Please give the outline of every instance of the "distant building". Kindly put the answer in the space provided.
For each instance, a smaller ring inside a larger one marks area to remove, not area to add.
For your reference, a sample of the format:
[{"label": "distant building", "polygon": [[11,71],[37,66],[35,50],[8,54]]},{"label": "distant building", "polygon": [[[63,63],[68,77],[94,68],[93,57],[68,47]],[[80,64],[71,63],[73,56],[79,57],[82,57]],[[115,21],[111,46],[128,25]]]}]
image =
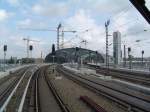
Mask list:
[{"label": "distant building", "polygon": [[121,61],[121,33],[118,31],[117,31],[113,33],[113,51],[114,63],[115,65],[119,65]]},{"label": "distant building", "polygon": [[38,64],[43,63],[44,60],[41,58],[23,58],[19,61],[23,64],[27,64],[29,63]]}]

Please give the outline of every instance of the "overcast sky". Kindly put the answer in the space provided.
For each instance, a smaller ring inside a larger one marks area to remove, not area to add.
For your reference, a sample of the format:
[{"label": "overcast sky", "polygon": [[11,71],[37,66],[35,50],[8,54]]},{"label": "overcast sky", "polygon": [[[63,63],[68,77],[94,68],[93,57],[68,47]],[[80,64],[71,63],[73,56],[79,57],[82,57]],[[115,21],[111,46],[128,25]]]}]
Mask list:
[{"label": "overcast sky", "polygon": [[[8,57],[13,56],[20,58],[26,56],[26,42],[21,39],[25,38],[30,37],[30,39],[37,40],[41,41],[39,43],[35,42],[29,44],[32,44],[34,48],[32,56],[36,57],[40,57],[41,51],[42,51],[44,56],[50,52],[52,43],[56,43],[56,32],[44,31],[39,31],[21,30],[21,28],[46,29],[51,29],[51,30],[55,29],[60,22],[61,22],[65,30],[74,30],[79,31],[75,34],[71,33],[65,33],[65,47],[73,47],[78,46],[85,47],[81,41],[85,40],[88,42],[86,47],[93,50],[97,50],[100,52],[105,53],[105,29],[104,24],[106,20],[110,19],[109,33],[111,36],[114,31],[120,31],[122,35],[122,47],[125,43],[126,46],[132,48],[132,54],[135,56],[141,56],[141,50],[144,50],[145,52],[144,56],[150,56],[150,26],[128,0],[0,0],[0,57],[3,57],[3,45],[6,44],[8,45],[7,59]],[[146,6],[150,7],[150,1],[148,0]],[[112,38],[110,35],[109,39],[109,43],[112,43]],[[110,54],[112,54],[112,46],[109,47]],[[134,41],[141,40],[141,42],[137,43]],[[85,32],[86,29],[89,32]]]}]

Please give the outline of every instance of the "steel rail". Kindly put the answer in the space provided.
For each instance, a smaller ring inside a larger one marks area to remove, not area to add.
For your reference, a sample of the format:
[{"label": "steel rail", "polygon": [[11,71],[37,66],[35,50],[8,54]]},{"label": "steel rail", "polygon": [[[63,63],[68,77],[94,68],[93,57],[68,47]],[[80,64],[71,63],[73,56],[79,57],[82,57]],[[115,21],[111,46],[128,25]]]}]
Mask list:
[{"label": "steel rail", "polygon": [[[8,96],[10,92],[11,94],[11,92],[21,77],[20,75],[20,77],[16,77],[16,79],[14,79],[10,85],[0,94],[0,99],[1,103],[0,101],[0,108],[1,106],[6,99],[7,99],[6,96],[7,94]],[[15,72],[17,75],[20,74],[21,74],[27,70],[25,69],[21,69]],[[9,80],[11,78],[13,77],[11,77],[6,80],[5,81]]]},{"label": "steel rail", "polygon": [[[119,103],[126,107],[127,107],[128,104],[129,107],[133,107],[132,109],[137,111],[138,110],[144,110],[145,112],[149,112],[150,108],[150,104],[142,101],[137,98],[134,98],[130,96],[119,92],[109,88],[102,86],[104,85],[99,85],[96,83],[94,83],[94,82],[82,77],[75,75],[70,74],[72,73],[67,73],[67,71],[62,70],[62,67],[60,71],[60,66],[58,69],[59,71],[57,72],[60,72],[69,77],[73,80],[80,83],[81,84],[82,84],[87,87],[88,85],[88,88],[92,89],[90,90],[95,90],[99,93],[109,98],[110,99]],[[141,103],[139,102],[135,102],[137,101],[141,101]],[[98,88],[99,86],[100,88],[100,89]],[[129,100],[131,101],[128,101]]]},{"label": "steel rail", "polygon": [[67,105],[66,107],[66,105],[63,101],[59,94],[58,93],[56,89],[52,83],[49,78],[46,74],[46,71],[44,71],[44,77],[46,81],[46,82],[48,85],[48,86],[55,98],[58,103],[58,104],[62,110],[64,112],[71,112],[68,107]]},{"label": "steel rail", "polygon": [[31,75],[32,76],[30,76],[26,86],[22,97],[21,100],[18,110],[18,112],[22,112],[24,103],[25,101],[25,99],[29,85],[31,81],[31,79],[36,71],[37,69],[35,67],[34,72],[33,70]]},{"label": "steel rail", "polygon": [[35,105],[35,112],[40,112],[40,105],[39,92],[39,88],[38,81],[40,70],[37,72],[37,75],[35,81],[35,90],[34,88],[35,94],[34,99],[35,103],[34,101]]},{"label": "steel rail", "polygon": [[25,75],[28,71],[29,70],[25,71],[25,72],[22,77],[21,77],[19,81],[13,90],[10,94],[9,96],[0,109],[0,112],[4,112],[9,102],[16,91],[18,87],[23,79]]},{"label": "steel rail", "polygon": [[[118,78],[123,79],[130,81],[135,81],[133,82],[139,83],[143,85],[148,86],[150,85],[150,73],[141,73],[143,72],[138,73],[137,71],[127,71],[120,69],[111,68],[109,69],[109,73],[108,75]],[[97,73],[104,74],[108,71],[107,70],[105,67],[102,67],[94,65],[89,65],[88,63],[87,67],[88,66],[92,69],[96,70]]]}]

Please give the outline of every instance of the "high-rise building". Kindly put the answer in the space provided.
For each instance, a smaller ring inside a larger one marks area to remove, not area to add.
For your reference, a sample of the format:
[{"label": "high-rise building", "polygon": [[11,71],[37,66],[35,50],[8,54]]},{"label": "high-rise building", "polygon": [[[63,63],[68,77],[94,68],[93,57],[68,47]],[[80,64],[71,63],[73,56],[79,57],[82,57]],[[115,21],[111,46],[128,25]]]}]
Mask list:
[{"label": "high-rise building", "polygon": [[121,61],[121,33],[118,31],[117,31],[113,33],[113,51],[114,63],[115,65],[119,65]]}]

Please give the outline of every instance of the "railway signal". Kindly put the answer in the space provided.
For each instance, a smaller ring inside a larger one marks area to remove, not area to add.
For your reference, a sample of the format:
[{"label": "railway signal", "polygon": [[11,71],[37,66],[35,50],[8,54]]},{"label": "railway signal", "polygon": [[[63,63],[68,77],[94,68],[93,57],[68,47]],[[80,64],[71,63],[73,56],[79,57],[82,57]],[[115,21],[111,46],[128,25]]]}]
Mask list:
[{"label": "railway signal", "polygon": [[[29,39],[29,37],[27,38],[23,38],[24,41],[27,41],[27,58],[29,58],[29,51],[30,49],[29,42],[40,42],[40,41]],[[32,48],[33,50],[33,47]]]},{"label": "railway signal", "polygon": [[56,54],[55,49],[55,44],[53,44],[52,47],[52,55],[55,55]]},{"label": "railway signal", "polygon": [[3,49],[4,51],[4,72],[5,70],[6,58],[7,45],[4,45]]},{"label": "railway signal", "polygon": [[78,57],[77,53],[79,50],[79,48],[77,46],[75,49],[74,62],[77,62],[78,61]]},{"label": "railway signal", "polygon": [[78,64],[77,67],[78,71],[80,67],[81,62],[80,64],[81,59],[79,59],[79,47],[76,47],[75,50],[75,62],[79,63]]},{"label": "railway signal", "polygon": [[126,67],[126,45],[124,45],[124,58],[123,59],[124,63],[124,67]]},{"label": "railway signal", "polygon": [[31,44],[29,47],[30,52],[31,51],[33,50],[33,46]]},{"label": "railway signal", "polygon": [[8,51],[7,50],[7,45],[4,45],[4,52]]},{"label": "railway signal", "polygon": [[98,53],[99,52],[95,51],[96,55],[96,66],[97,68],[98,57]]},{"label": "railway signal", "polygon": [[128,47],[128,53],[129,65],[129,69],[133,68],[132,67],[132,63],[131,56],[131,49],[132,48]]},{"label": "railway signal", "polygon": [[143,65],[143,60],[144,50],[142,50],[141,54],[142,52],[142,67]]},{"label": "railway signal", "polygon": [[105,26],[106,38],[106,69],[107,67],[106,75],[108,75],[109,71],[109,47],[108,36],[110,36],[108,33],[108,27],[110,23],[110,20],[108,20],[105,22]]},{"label": "railway signal", "polygon": [[30,44],[29,49],[31,54],[31,58],[32,58],[32,54],[33,46],[31,45]]},{"label": "railway signal", "polygon": [[53,66],[53,70],[52,70],[54,74],[55,70],[54,63],[55,63],[55,59],[56,55],[55,57],[56,53],[55,48],[55,44],[52,44],[52,53],[50,54],[52,54]]}]

